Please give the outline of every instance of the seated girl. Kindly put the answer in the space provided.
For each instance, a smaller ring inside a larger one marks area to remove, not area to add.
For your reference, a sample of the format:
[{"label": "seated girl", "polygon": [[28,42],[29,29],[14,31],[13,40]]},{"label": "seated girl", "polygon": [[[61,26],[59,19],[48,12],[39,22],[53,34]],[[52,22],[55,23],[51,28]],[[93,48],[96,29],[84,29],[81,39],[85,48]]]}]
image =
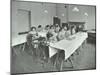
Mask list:
[{"label": "seated girl", "polygon": [[43,30],[42,25],[39,25],[37,29],[38,32],[42,32]]},{"label": "seated girl", "polygon": [[71,28],[72,32],[72,35],[76,33],[76,26],[72,26]]},{"label": "seated girl", "polygon": [[62,40],[68,38],[70,35],[70,29],[69,31],[67,26],[63,26],[60,30],[59,34],[58,35],[58,40]]},{"label": "seated girl", "polygon": [[[43,43],[44,45],[45,38],[39,36],[37,32],[35,27],[32,27],[30,32],[29,32],[27,36],[28,36],[28,40],[33,48],[35,48],[33,50],[33,54],[34,52],[36,56],[39,57],[40,57],[43,51],[44,50],[40,49],[42,45]],[[41,46],[40,47],[40,45],[41,45]]]},{"label": "seated girl", "polygon": [[36,46],[37,45],[33,44],[34,39],[35,40],[37,36],[36,30],[35,32],[36,28],[34,27],[32,27],[30,31],[28,33],[26,37],[26,42],[24,48],[26,52],[27,50],[27,53],[34,55],[36,55],[36,51],[35,50]]},{"label": "seated girl", "polygon": [[57,41],[56,34],[54,28],[53,24],[52,26],[51,24],[50,29],[47,34],[47,40],[50,42],[56,42]]},{"label": "seated girl", "polygon": [[44,29],[44,32],[48,32],[50,28],[49,24],[48,26],[47,24]]},{"label": "seated girl", "polygon": [[30,35],[28,34],[32,35],[32,41],[31,41],[35,49],[37,46],[39,36],[40,37],[37,32],[36,29],[36,27],[31,27],[31,29],[29,33],[27,34]]},{"label": "seated girl", "polygon": [[68,38],[69,38],[69,37],[71,34],[71,29],[70,31],[69,27],[65,33],[65,37]]},{"label": "seated girl", "polygon": [[59,33],[60,28],[57,24],[57,26],[55,26],[55,33]]},{"label": "seated girl", "polygon": [[34,39],[39,37],[37,31],[36,32],[36,27],[31,27],[30,32],[29,30],[29,34],[32,34],[33,35],[33,39]]}]

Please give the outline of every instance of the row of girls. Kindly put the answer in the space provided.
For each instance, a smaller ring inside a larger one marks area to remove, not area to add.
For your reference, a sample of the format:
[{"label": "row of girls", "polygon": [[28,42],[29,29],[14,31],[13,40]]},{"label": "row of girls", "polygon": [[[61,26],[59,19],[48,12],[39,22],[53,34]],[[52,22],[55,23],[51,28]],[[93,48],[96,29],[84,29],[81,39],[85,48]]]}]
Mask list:
[{"label": "row of girls", "polygon": [[[47,51],[48,47],[46,45],[48,44],[46,43],[45,45],[45,42],[50,42],[54,43],[64,39],[66,39],[71,35],[71,31],[69,27],[67,26],[69,25],[65,25],[61,27],[57,24],[55,25],[46,25],[44,29],[42,26],[43,25],[39,25],[36,29],[36,27],[31,27],[30,31],[28,33],[26,38],[27,42],[26,41],[25,48],[24,48],[26,52],[27,50],[27,53],[32,54],[34,56],[38,57],[38,59],[44,59],[48,58],[49,52],[47,52],[48,50]],[[41,37],[38,33],[40,32],[45,32],[46,33],[46,37]],[[74,35],[75,31],[75,27],[72,28],[72,32]]]},{"label": "row of girls", "polygon": [[44,29],[42,26],[43,25],[39,25],[36,29],[36,27],[32,27],[29,33],[30,35],[31,33],[32,37],[33,40],[38,38],[41,36],[37,34],[39,33],[37,32],[45,32],[46,33],[46,37],[44,37],[48,40],[47,41],[51,42],[55,42],[68,38],[70,35],[75,33],[76,31],[75,30],[75,26],[72,27],[72,30],[69,30],[71,29],[67,26],[69,25],[65,25],[61,27],[57,24],[55,25],[46,25]]}]

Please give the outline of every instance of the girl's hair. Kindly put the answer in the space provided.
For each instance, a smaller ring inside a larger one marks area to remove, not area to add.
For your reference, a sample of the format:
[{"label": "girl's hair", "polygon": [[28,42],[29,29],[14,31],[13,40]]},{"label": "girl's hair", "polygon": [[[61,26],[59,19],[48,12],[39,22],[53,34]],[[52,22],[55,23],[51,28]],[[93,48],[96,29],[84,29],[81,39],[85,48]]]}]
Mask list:
[{"label": "girl's hair", "polygon": [[41,28],[43,26],[39,25],[38,28]]},{"label": "girl's hair", "polygon": [[64,26],[65,28],[66,26],[68,31],[69,29],[68,23],[67,25],[63,25],[62,28],[63,30]]},{"label": "girl's hair", "polygon": [[72,29],[76,26],[72,26],[71,29]]},{"label": "girl's hair", "polygon": [[31,32],[34,28],[36,31],[36,27],[31,27],[30,30]]},{"label": "girl's hair", "polygon": [[59,25],[55,25],[55,27],[61,27]]},{"label": "girl's hair", "polygon": [[51,25],[50,28],[50,29],[55,26]]},{"label": "girl's hair", "polygon": [[47,27],[49,27],[49,25],[44,26]]},{"label": "girl's hair", "polygon": [[64,28],[60,27],[59,31],[60,31]]},{"label": "girl's hair", "polygon": [[45,29],[51,26],[47,25],[46,24]]}]

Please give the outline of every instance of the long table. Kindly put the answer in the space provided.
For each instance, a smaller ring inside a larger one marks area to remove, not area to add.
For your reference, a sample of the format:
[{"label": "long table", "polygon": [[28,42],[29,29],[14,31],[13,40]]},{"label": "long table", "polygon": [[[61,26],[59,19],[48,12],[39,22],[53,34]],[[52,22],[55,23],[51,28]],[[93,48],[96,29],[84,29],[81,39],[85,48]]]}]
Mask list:
[{"label": "long table", "polygon": [[[74,53],[76,49],[80,47],[83,42],[85,41],[88,36],[86,32],[79,32],[75,34],[69,37],[73,39],[67,40],[65,39],[55,43],[50,43],[49,50],[49,56],[50,58],[58,52],[58,50],[64,50],[65,52],[65,58],[66,60],[69,56],[70,58],[70,55]],[[18,38],[16,37],[17,38],[13,38],[12,42],[12,46],[13,46],[26,42],[26,35],[27,34],[18,36]],[[38,34],[42,35],[40,36],[44,36],[47,34],[42,32]]]},{"label": "long table", "polygon": [[[86,40],[88,37],[87,33],[85,32],[79,32],[75,34],[70,36],[69,39],[65,39],[55,43],[50,43],[49,50],[49,58],[53,57],[56,53],[57,55],[55,61],[52,62],[54,62],[54,66],[57,68],[59,66],[58,70],[61,71],[63,66],[63,61],[69,60],[72,65],[72,69],[73,67],[73,63],[71,59],[71,57],[74,53],[74,51],[75,53],[77,49],[82,45],[83,45],[83,44]],[[59,57],[60,59],[59,54],[59,53],[62,49],[64,53],[64,59],[62,58],[59,62]],[[57,66],[57,63],[61,63],[59,64]]]},{"label": "long table", "polygon": [[55,43],[50,43],[49,50],[49,56],[50,58],[55,55],[58,51],[59,50],[64,50],[65,52],[65,60],[69,58],[82,44],[87,38],[88,36],[86,32],[79,32],[75,34],[69,37],[73,39],[67,40],[65,39]]},{"label": "long table", "polygon": [[[17,36],[12,38],[11,42],[11,46],[15,46],[26,42],[26,38],[27,34],[22,34],[24,35],[17,35]],[[43,37],[46,37],[46,32],[38,32],[39,35]]]},{"label": "long table", "polygon": [[11,45],[12,47],[23,43],[26,42],[26,38],[27,34],[22,34],[24,35],[17,35],[17,36],[12,38],[11,41]]}]

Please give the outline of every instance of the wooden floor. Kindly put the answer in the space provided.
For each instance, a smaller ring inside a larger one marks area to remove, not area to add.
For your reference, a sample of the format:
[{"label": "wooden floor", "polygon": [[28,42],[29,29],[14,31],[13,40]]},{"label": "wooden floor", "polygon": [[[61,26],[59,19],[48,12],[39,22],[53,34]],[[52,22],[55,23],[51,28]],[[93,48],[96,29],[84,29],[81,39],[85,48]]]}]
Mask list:
[{"label": "wooden floor", "polygon": [[[26,53],[25,51],[21,52],[22,51],[18,48],[20,47],[15,47],[17,48],[13,50],[15,50],[12,55],[12,73],[28,73],[41,72],[56,71],[57,71],[57,69],[53,67],[53,65],[49,62],[44,64],[44,67],[42,63],[44,62],[42,61],[37,58]],[[71,68],[71,63],[69,61],[65,62],[64,61],[63,67],[63,71],[74,70],[78,70],[91,69],[95,69],[96,67],[96,63],[95,59],[96,61],[95,57],[96,57],[95,53],[96,51],[95,44],[91,43],[89,43],[87,42],[86,44],[81,50],[79,55],[74,56],[73,64],[74,68]]]}]

